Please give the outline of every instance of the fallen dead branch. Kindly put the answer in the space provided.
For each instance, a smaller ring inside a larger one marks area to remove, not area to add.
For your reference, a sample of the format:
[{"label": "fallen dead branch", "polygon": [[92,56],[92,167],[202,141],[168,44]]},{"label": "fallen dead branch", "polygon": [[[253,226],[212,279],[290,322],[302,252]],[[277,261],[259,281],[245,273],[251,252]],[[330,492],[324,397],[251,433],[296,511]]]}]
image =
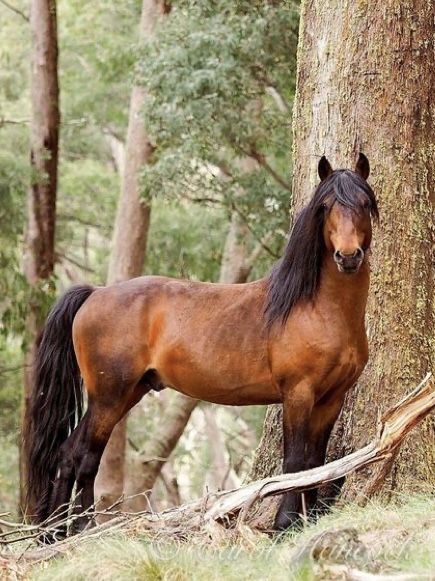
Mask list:
[{"label": "fallen dead branch", "polygon": [[[35,539],[43,533],[50,534],[52,524],[48,521],[39,526],[16,525],[2,521],[3,525],[11,530],[0,535],[0,544],[7,547],[16,542],[27,540],[34,544],[23,547],[20,554],[7,555],[16,561],[38,561],[64,554],[83,542],[120,531],[128,535],[146,531],[152,539],[161,540],[166,539],[184,540],[194,533],[216,538],[225,533],[225,529],[234,528],[234,517],[238,516],[238,526],[243,528],[243,516],[256,500],[294,490],[305,490],[340,478],[369,464],[387,459],[395,452],[409,432],[435,408],[435,387],[431,374],[428,374],[418,386],[401,401],[386,412],[380,421],[375,439],[365,447],[345,457],[318,468],[293,474],[286,474],[263,479],[234,490],[215,493],[197,501],[159,513],[145,511],[140,513],[126,513],[115,509],[120,502],[108,508],[114,518],[108,522],[52,545],[34,548]],[[66,513],[64,520],[56,523],[55,533],[63,524],[82,515],[71,516]],[[0,557],[7,557],[4,552]]]},{"label": "fallen dead branch", "polygon": [[435,389],[431,373],[428,373],[421,383],[408,395],[384,414],[379,423],[376,437],[373,441],[363,448],[353,453],[318,468],[292,474],[287,474],[266,478],[235,490],[221,493],[215,500],[206,513],[205,520],[212,519],[218,519],[252,505],[254,501],[268,496],[280,494],[293,490],[304,490],[342,478],[352,472],[372,463],[389,458],[401,444],[407,434],[435,408]]}]

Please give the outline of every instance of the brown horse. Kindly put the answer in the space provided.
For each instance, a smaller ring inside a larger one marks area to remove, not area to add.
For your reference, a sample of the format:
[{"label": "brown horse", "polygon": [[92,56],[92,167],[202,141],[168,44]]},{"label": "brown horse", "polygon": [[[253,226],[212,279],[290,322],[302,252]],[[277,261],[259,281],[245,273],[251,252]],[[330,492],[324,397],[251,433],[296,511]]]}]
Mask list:
[{"label": "brown horse", "polygon": [[[368,251],[372,238],[371,218],[378,218],[376,199],[368,183],[369,165],[366,156],[360,154],[355,170],[333,170],[324,156],[319,163],[320,182],[312,199],[296,219],[285,254],[267,278],[241,285],[200,283],[153,276],[142,277],[108,287],[81,286],[70,289],[54,307],[47,321],[37,354],[31,424],[28,429],[29,455],[28,494],[36,522],[41,522],[69,501],[75,481],[81,496],[81,508],[88,509],[94,503],[94,483],[101,457],[115,424],[148,392],[168,386],[197,399],[228,405],[241,405],[283,403],[284,447],[284,472],[295,472],[323,464],[330,432],[343,404],[345,393],[356,381],[365,366],[368,355],[364,318],[369,284]],[[301,494],[285,494],[274,524],[282,530],[298,519],[301,511]],[[82,382],[87,390],[87,409],[82,419]],[[316,501],[316,490],[308,494],[309,506]],[[80,517],[79,529],[87,524],[86,517]]]}]

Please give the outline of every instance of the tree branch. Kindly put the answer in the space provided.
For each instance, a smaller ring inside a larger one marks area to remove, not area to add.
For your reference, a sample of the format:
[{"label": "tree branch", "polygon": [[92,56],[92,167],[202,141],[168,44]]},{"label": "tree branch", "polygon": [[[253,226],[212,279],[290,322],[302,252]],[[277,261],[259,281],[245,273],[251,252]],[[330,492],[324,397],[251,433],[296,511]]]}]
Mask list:
[{"label": "tree branch", "polygon": [[0,367],[0,375],[17,371],[18,371],[30,366],[23,364],[21,365],[20,365],[12,367]]},{"label": "tree branch", "polygon": [[17,8],[10,4],[5,0],[0,0],[1,3],[15,13],[20,16],[27,22],[31,21],[30,20],[28,16],[23,12]]},{"label": "tree branch", "polygon": [[63,214],[58,214],[57,219],[60,220],[75,221],[85,226],[87,226],[95,228],[101,228],[103,227],[99,224],[82,219],[79,217],[75,215]]},{"label": "tree branch", "polygon": [[282,113],[286,113],[291,114],[291,109],[282,96],[278,91],[273,85],[266,86],[266,91],[273,99],[278,109]]},{"label": "tree branch", "polygon": [[292,193],[292,189],[291,184],[287,183],[270,165],[267,161],[265,155],[255,150],[253,150],[250,155],[253,158],[258,162],[260,166],[264,168],[275,180],[278,183],[285,189],[291,193]]},{"label": "tree branch", "polygon": [[87,272],[93,273],[96,271],[95,270],[81,263],[75,259],[63,253],[59,252],[56,254],[57,260],[61,259],[66,261],[83,270]]},{"label": "tree branch", "polygon": [[258,151],[254,148],[248,151],[243,148],[239,145],[233,141],[229,141],[234,148],[247,157],[253,159],[274,178],[274,180],[282,186],[286,190],[292,193],[292,189],[291,184],[287,183],[270,165],[267,161],[266,156],[262,153]]},{"label": "tree branch", "polygon": [[[18,119],[13,119],[3,118],[4,117],[0,118],[0,127],[4,126],[5,125],[13,125],[28,124],[30,120],[28,118]],[[3,1],[1,0],[0,0],[1,3]]]},{"label": "tree branch", "polygon": [[240,209],[233,202],[232,206],[233,210],[240,216],[255,239],[268,254],[270,254],[273,258],[278,259],[281,257],[275,253],[266,243],[265,240],[268,240],[267,236],[260,239],[251,225],[248,219]]},{"label": "tree branch", "polygon": [[264,237],[258,240],[254,248],[251,253],[247,258],[245,262],[245,267],[250,271],[267,245],[273,238],[273,232],[268,232]]}]

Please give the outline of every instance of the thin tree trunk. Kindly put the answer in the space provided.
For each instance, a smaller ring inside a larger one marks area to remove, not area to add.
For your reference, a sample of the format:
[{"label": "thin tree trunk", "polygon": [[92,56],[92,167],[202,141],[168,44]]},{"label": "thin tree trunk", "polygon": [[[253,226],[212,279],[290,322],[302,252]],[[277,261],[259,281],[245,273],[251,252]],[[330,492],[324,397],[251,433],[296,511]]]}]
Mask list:
[{"label": "thin tree trunk", "polygon": [[[370,349],[369,363],[356,388],[349,392],[330,450],[329,459],[336,458],[361,446],[370,438],[378,417],[391,401],[401,397],[435,362],[434,326],[435,202],[435,95],[434,37],[435,1],[417,0],[404,4],[388,0],[376,4],[315,0],[303,2],[298,53],[297,95],[294,116],[294,205],[296,210],[307,202],[317,181],[316,167],[319,156],[326,154],[335,167],[352,167],[357,153],[361,150],[368,156],[372,167],[371,182],[379,200],[382,224],[374,232],[372,274],[367,321]],[[384,491],[414,491],[435,484],[435,435],[434,418],[428,418],[407,440],[392,465],[388,483],[376,477],[376,471],[386,472],[381,468],[371,468],[348,479],[345,489],[348,498],[359,493],[372,495],[382,484]],[[263,439],[258,451],[252,477],[261,478],[280,470],[281,440],[281,423],[279,407],[268,411]]]},{"label": "thin tree trunk", "polygon": [[145,445],[135,463],[133,478],[129,480],[129,485],[135,489],[126,489],[127,500],[124,504],[128,511],[142,511],[148,506],[145,496],[131,496],[140,494],[149,495],[158,477],[165,462],[174,449],[182,434],[198,401],[179,393],[173,393],[171,397],[157,428]]},{"label": "thin tree trunk", "polygon": [[[28,193],[27,225],[25,238],[24,271],[28,282],[36,291],[30,304],[26,325],[28,336],[28,348],[25,359],[23,414],[23,424],[24,430],[28,422],[29,402],[33,376],[32,372],[38,336],[42,328],[40,296],[38,298],[42,282],[51,279],[53,273],[55,260],[55,229],[59,128],[60,120],[59,103],[57,27],[56,4],[55,0],[31,0],[30,23],[32,39],[31,66],[31,97],[32,111],[30,145],[31,183]],[[22,448],[20,461],[21,495],[21,505],[23,508],[23,484],[26,480],[27,464],[27,451]]]},{"label": "thin tree trunk", "polygon": [[[143,166],[150,161],[153,151],[153,147],[148,138],[142,118],[142,109],[145,97],[145,89],[136,85],[132,89],[125,155],[124,172],[122,178],[122,185],[115,223],[112,250],[110,257],[107,281],[108,285],[138,276],[143,273],[150,216],[150,206],[141,198],[139,185],[140,173]],[[96,498],[100,500],[99,507],[103,509],[122,497],[124,485],[125,446],[127,418],[124,418],[115,428],[103,455],[96,481]],[[143,0],[140,27],[140,38],[145,41],[154,34],[158,18],[168,10],[165,4],[162,0]]]},{"label": "thin tree trunk", "polygon": [[245,283],[253,264],[247,264],[247,249],[250,238],[249,230],[237,212],[234,211],[231,216],[231,220],[225,242],[223,253],[219,279],[219,283]]},{"label": "thin tree trunk", "polygon": [[240,482],[231,465],[229,456],[221,430],[216,419],[215,407],[205,406],[203,410],[205,420],[206,432],[211,454],[211,465],[205,480],[205,486],[208,491],[225,490],[233,489],[240,486]]},{"label": "thin tree trunk", "polygon": [[179,486],[177,478],[172,462],[170,461],[166,461],[162,468],[160,473],[160,477],[162,481],[166,491],[166,495],[168,502],[168,507],[179,506],[182,504],[182,498],[181,498]]}]

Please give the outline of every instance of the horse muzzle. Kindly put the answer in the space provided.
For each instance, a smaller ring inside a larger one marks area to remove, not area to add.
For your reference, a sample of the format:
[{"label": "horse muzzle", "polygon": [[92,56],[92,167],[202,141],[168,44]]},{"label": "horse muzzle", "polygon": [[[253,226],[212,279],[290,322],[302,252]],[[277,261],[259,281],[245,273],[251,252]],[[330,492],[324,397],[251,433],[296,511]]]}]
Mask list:
[{"label": "horse muzzle", "polygon": [[357,248],[352,254],[345,254],[338,250],[335,251],[333,257],[339,271],[346,274],[353,274],[359,271],[361,265],[364,259],[364,252],[361,248]]}]

